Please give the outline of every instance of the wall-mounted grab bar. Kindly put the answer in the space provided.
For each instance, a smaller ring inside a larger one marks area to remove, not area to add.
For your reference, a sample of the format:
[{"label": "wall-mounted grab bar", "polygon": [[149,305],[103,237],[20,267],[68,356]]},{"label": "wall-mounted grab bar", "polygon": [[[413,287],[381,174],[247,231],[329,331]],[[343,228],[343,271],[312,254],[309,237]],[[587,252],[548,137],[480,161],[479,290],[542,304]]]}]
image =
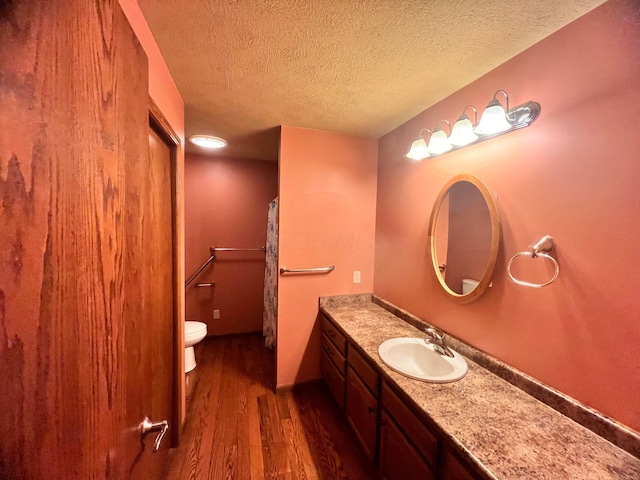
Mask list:
[{"label": "wall-mounted grab bar", "polygon": [[215,282],[213,281],[208,282],[196,283],[195,287],[211,287],[215,286]]},{"label": "wall-mounted grab bar", "polygon": [[324,274],[329,273],[336,269],[334,265],[330,265],[329,267],[309,268],[289,269],[285,266],[281,266],[280,271],[280,275],[291,274]]},{"label": "wall-mounted grab bar", "polygon": [[[507,265],[507,271],[510,278],[513,282],[519,285],[535,288],[541,288],[554,282],[557,278],[559,274],[559,265],[555,258],[548,254],[555,249],[555,240],[549,235],[544,235],[529,251],[525,251],[517,253],[510,259]],[[534,259],[540,257],[550,260],[554,265],[554,274],[551,279],[543,283],[532,283],[520,280],[514,277],[511,271],[511,266],[514,260],[520,256],[527,256]]]},{"label": "wall-mounted grab bar", "polygon": [[[264,246],[257,248],[240,248],[220,247],[210,246],[210,255],[209,259],[204,262],[202,266],[197,269],[195,273],[188,278],[185,283],[185,288],[216,258],[216,252],[223,251],[229,251],[233,252],[242,251],[259,251],[266,252],[266,247]],[[196,286],[200,287],[205,286],[212,286],[214,285],[197,284]]]},{"label": "wall-mounted grab bar", "polygon": [[185,288],[215,259],[215,251],[214,247],[211,247],[210,251],[211,255],[208,260],[205,261],[201,267],[197,269],[195,273],[190,276],[186,281],[185,284]]},{"label": "wall-mounted grab bar", "polygon": [[212,252],[213,251],[234,251],[232,252],[239,251],[259,251],[266,252],[266,248],[264,245],[263,247],[257,248],[239,248],[217,247],[211,247]]}]

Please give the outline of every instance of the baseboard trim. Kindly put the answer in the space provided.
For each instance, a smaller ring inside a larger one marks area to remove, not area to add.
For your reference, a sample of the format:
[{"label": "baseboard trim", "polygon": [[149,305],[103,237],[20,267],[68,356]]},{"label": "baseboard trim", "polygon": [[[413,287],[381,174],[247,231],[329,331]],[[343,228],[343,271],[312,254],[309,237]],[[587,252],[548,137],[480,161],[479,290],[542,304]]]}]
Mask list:
[{"label": "baseboard trim", "polygon": [[298,390],[322,383],[325,381],[321,378],[316,379],[308,380],[301,382],[294,383],[285,385],[281,385],[276,387],[276,394],[290,392]]}]

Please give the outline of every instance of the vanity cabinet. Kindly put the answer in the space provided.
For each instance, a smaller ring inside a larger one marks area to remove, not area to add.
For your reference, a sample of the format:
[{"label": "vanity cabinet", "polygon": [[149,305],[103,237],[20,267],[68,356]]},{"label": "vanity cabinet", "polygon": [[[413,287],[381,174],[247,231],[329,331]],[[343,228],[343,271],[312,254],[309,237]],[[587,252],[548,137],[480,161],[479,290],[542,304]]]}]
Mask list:
[{"label": "vanity cabinet", "polygon": [[380,438],[380,449],[379,468],[380,478],[384,480],[432,480],[436,478],[434,472],[384,409],[381,415]]},{"label": "vanity cabinet", "polygon": [[389,480],[415,479],[462,480],[472,480],[483,477],[472,474],[457,458],[450,448],[437,438],[436,434],[431,430],[387,384],[383,383],[381,391],[381,406],[379,468],[381,478]]},{"label": "vanity cabinet", "polygon": [[451,450],[447,449],[444,449],[441,456],[441,461],[440,465],[438,479],[443,480],[474,480],[478,478],[484,478],[473,474],[458,460]]},{"label": "vanity cabinet", "polygon": [[346,371],[347,365],[346,361],[347,345],[347,340],[324,315],[320,315],[322,328],[322,335],[321,344],[322,346],[320,363],[321,367],[321,371],[329,390],[339,406],[343,411],[345,406],[346,380]]},{"label": "vanity cabinet", "polygon": [[378,405],[377,396],[379,375],[367,362],[355,348],[350,345],[348,356],[348,367],[346,387],[346,403],[345,412],[347,419],[360,442],[366,454],[371,461],[375,462],[377,440],[378,418]]},{"label": "vanity cabinet", "polygon": [[[438,451],[438,442],[435,437],[422,422],[407,406],[389,387],[385,382],[382,386],[382,406],[383,412],[387,418],[391,420],[389,428],[391,430],[395,429],[399,435],[403,437],[404,442],[407,446],[407,457],[416,457],[414,464],[421,463],[425,465],[424,470],[428,469],[431,471],[435,468]],[[393,444],[388,451],[384,449],[381,442],[380,451],[380,458],[387,457],[391,458],[395,455]],[[388,427],[382,420],[383,427]]]},{"label": "vanity cabinet", "polygon": [[321,370],[327,386],[346,417],[364,451],[373,464],[377,464],[380,479],[387,480],[472,480],[485,477],[476,475],[461,462],[451,448],[434,429],[430,428],[416,412],[410,401],[402,399],[387,381],[382,381],[380,369],[369,361],[356,345],[349,341],[346,337],[324,314],[320,314],[322,329]]}]

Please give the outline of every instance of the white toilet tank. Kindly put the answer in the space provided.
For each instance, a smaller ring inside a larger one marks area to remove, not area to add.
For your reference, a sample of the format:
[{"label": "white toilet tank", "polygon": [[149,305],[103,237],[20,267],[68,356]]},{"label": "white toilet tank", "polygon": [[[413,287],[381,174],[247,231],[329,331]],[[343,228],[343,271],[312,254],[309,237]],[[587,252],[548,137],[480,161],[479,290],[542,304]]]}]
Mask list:
[{"label": "white toilet tank", "polygon": [[462,295],[467,294],[474,290],[480,282],[472,279],[462,279]]}]

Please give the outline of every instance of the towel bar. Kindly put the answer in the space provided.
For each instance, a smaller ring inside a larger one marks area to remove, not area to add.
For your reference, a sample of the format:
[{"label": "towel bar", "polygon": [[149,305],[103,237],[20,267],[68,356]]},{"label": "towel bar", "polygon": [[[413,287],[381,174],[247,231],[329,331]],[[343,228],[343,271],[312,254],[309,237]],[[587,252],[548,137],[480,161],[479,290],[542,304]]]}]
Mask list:
[{"label": "towel bar", "polygon": [[336,269],[334,265],[331,265],[328,267],[308,268],[290,269],[284,266],[280,267],[280,274],[283,275],[291,273],[292,274],[324,274],[329,273]]}]

